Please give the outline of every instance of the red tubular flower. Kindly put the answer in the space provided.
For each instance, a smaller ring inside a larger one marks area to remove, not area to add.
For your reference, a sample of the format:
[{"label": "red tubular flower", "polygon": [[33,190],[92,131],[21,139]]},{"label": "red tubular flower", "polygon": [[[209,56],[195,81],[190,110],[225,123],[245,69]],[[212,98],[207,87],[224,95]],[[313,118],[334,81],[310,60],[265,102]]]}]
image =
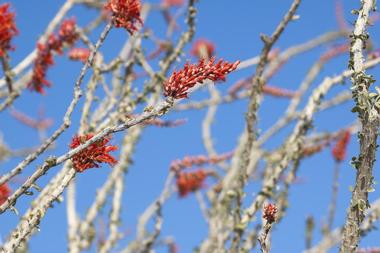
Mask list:
[{"label": "red tubular flower", "polygon": [[215,45],[211,42],[205,39],[198,39],[193,45],[192,47],[191,54],[201,59],[208,59],[214,54],[215,50]]},{"label": "red tubular flower", "polygon": [[4,4],[0,5],[0,57],[4,57],[6,54],[7,50],[13,50],[13,48],[11,45],[11,41],[14,36],[18,34],[18,30],[14,22],[14,18],[15,14],[9,11],[9,6],[10,6],[9,2]]},{"label": "red tubular flower", "polygon": [[45,44],[37,43],[37,56],[34,63],[33,75],[31,80],[28,84],[29,89],[37,92],[43,94],[45,93],[44,88],[51,86],[50,82],[46,80],[46,76],[48,68],[54,64],[54,53],[58,54],[62,54],[64,45],[72,47],[78,38],[78,35],[75,28],[76,22],[74,18],[63,21],[59,29],[58,36],[52,33]]},{"label": "red tubular flower", "polygon": [[188,193],[193,192],[198,190],[204,185],[204,181],[208,175],[209,174],[202,169],[192,172],[186,172],[188,173],[182,172],[178,173],[176,182],[180,198],[181,197],[185,197]]},{"label": "red tubular flower", "polygon": [[9,184],[5,183],[1,185],[0,186],[0,205],[2,205],[7,199],[10,195],[11,194],[11,190],[8,185]]},{"label": "red tubular flower", "polygon": [[70,59],[76,61],[81,61],[85,63],[90,55],[91,51],[87,48],[74,48],[70,50],[68,54]]},{"label": "red tubular flower", "polygon": [[170,78],[164,82],[164,96],[170,96],[176,99],[183,98],[187,98],[188,90],[193,87],[198,83],[202,83],[206,80],[217,81],[224,81],[227,74],[231,72],[236,69],[240,61],[236,61],[235,63],[230,63],[220,60],[215,64],[215,56],[208,61],[207,64],[205,60],[201,59],[197,65],[193,64],[186,63],[183,69],[177,72],[173,72]]},{"label": "red tubular flower", "polygon": [[[114,157],[109,154],[109,152],[117,150],[117,146],[107,145],[111,138],[112,137],[106,137],[93,143],[83,150],[74,155],[71,159],[72,160],[74,169],[78,172],[82,172],[85,170],[92,168],[96,168],[100,167],[99,163],[107,163],[111,165],[116,165],[117,161]],[[80,136],[74,136],[70,145],[70,148],[73,149],[79,146],[89,140],[95,135],[91,134],[87,134]]]},{"label": "red tubular flower", "polygon": [[277,212],[277,208],[275,204],[270,203],[270,204],[265,205],[263,211],[263,218],[269,223],[273,223],[275,221]]},{"label": "red tubular flower", "polygon": [[335,145],[332,150],[332,154],[334,158],[337,162],[340,162],[344,160],[346,156],[347,147],[349,143],[351,135],[349,130],[347,130],[343,132],[340,138]]},{"label": "red tubular flower", "polygon": [[113,23],[115,27],[124,27],[131,35],[137,30],[136,23],[143,24],[141,17],[141,4],[140,0],[110,0],[105,4],[105,9],[111,12],[113,19]]}]

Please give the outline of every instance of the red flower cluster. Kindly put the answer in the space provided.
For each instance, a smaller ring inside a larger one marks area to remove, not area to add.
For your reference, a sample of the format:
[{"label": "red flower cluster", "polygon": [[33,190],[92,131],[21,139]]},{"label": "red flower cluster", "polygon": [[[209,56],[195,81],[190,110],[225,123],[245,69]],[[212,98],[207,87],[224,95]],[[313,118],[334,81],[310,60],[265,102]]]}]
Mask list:
[{"label": "red flower cluster", "polygon": [[50,87],[51,85],[49,81],[46,78],[47,71],[49,67],[54,64],[53,53],[63,54],[63,46],[65,45],[69,47],[73,46],[73,45],[78,38],[75,28],[76,23],[75,19],[69,19],[64,21],[61,25],[57,37],[55,34],[51,34],[49,38],[45,44],[37,43],[37,55],[36,59],[34,63],[33,75],[31,80],[28,84],[29,88],[39,93],[45,94],[44,87]]},{"label": "red flower cluster", "polygon": [[178,7],[183,5],[184,4],[184,0],[163,0],[162,2],[162,6],[165,8],[178,6]]},{"label": "red flower cluster", "polygon": [[198,39],[193,45],[191,50],[191,54],[201,59],[209,59],[214,54],[215,50],[215,45],[211,42],[205,39]]},{"label": "red flower cluster", "polygon": [[202,169],[198,170],[193,172],[186,172],[188,173],[182,172],[178,173],[177,176],[176,182],[178,190],[180,197],[185,197],[188,193],[193,192],[198,190],[204,185],[204,181],[208,175],[209,174]]},{"label": "red flower cluster", "polygon": [[12,38],[19,33],[14,22],[14,18],[15,14],[11,12],[9,12],[9,8],[10,4],[9,3],[5,3],[0,6],[0,57],[4,57],[6,55],[6,51],[8,50],[12,50],[13,48],[10,43]]},{"label": "red flower cluster", "polygon": [[220,155],[217,155],[209,157],[203,155],[195,156],[187,156],[185,157],[181,160],[176,160],[171,163],[170,169],[173,171],[179,172],[184,169],[186,168],[190,168],[195,165],[196,166],[198,166],[206,164],[215,164],[220,162],[231,158],[233,154],[232,152],[228,152]]},{"label": "red flower cluster", "polygon": [[264,219],[269,223],[273,223],[275,221],[277,212],[277,208],[275,204],[270,203],[270,204],[265,205],[263,211],[263,219]]},{"label": "red flower cluster", "polygon": [[7,200],[11,193],[11,189],[9,187],[7,183],[3,183],[5,184],[0,185],[0,205],[1,205]]},{"label": "red flower cluster", "polygon": [[111,12],[113,19],[113,23],[115,27],[123,27],[131,34],[137,30],[136,23],[144,24],[141,18],[141,4],[140,0],[110,0],[105,4],[105,9]]},{"label": "red flower cluster", "polygon": [[335,145],[332,150],[332,154],[334,158],[337,162],[340,162],[344,160],[346,156],[347,147],[349,143],[351,135],[349,130],[347,130],[343,132],[340,138]]},{"label": "red flower cluster", "polygon": [[66,43],[68,47],[69,47],[73,46],[79,37],[76,31],[76,20],[73,18],[63,21],[60,27],[59,32],[59,40],[61,43],[61,47],[62,45],[62,43]]},{"label": "red flower cluster", "polygon": [[187,98],[188,90],[193,87],[198,83],[202,83],[207,79],[215,82],[220,80],[224,81],[227,74],[235,70],[240,62],[239,60],[234,63],[229,63],[221,60],[215,63],[215,56],[207,62],[202,58],[197,65],[193,64],[186,63],[183,69],[177,72],[173,72],[170,78],[164,82],[164,96],[170,96],[176,99],[183,98]]},{"label": "red flower cluster", "polygon": [[70,50],[68,54],[70,59],[76,61],[83,61],[81,62],[85,63],[90,55],[91,51],[87,48],[74,48]]},{"label": "red flower cluster", "polygon": [[[109,154],[109,152],[117,150],[117,146],[107,145],[111,138],[110,137],[106,137],[93,143],[83,150],[74,155],[71,159],[72,159],[74,169],[78,172],[82,172],[85,170],[92,168],[96,168],[100,167],[99,163],[107,163],[111,165],[116,165],[117,161],[114,157]],[[70,148],[73,149],[79,146],[89,140],[95,135],[91,134],[87,134],[80,136],[74,136],[70,145]]]}]

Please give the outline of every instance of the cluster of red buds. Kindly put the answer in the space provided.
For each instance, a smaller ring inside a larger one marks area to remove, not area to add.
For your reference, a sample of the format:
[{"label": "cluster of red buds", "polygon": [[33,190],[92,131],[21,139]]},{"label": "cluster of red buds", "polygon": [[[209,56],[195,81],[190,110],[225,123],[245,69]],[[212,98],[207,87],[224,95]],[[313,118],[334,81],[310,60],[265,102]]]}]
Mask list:
[{"label": "cluster of red buds", "polygon": [[58,54],[62,54],[64,46],[72,47],[78,38],[78,35],[75,28],[76,24],[75,19],[66,19],[61,25],[58,34],[59,35],[51,34],[45,44],[37,43],[37,56],[35,60],[32,78],[28,85],[30,89],[42,94],[45,94],[44,87],[50,87],[51,85],[49,81],[46,78],[47,71],[49,67],[54,64],[54,53]]},{"label": "cluster of red buds", "polygon": [[184,0],[162,0],[162,4],[161,4],[163,8],[175,7],[179,7],[183,5],[184,5]]},{"label": "cluster of red buds", "polygon": [[11,193],[11,189],[9,187],[7,183],[3,183],[5,184],[0,185],[0,205],[1,205],[7,200]]},{"label": "cluster of red buds", "polygon": [[5,3],[5,4],[0,5],[0,58],[4,57],[7,55],[7,51],[9,50],[13,50],[13,48],[11,45],[11,41],[14,36],[18,34],[18,30],[16,27],[14,20],[15,14],[9,11],[9,8],[10,4],[9,3]]},{"label": "cluster of red buds", "polygon": [[240,62],[231,63],[221,60],[215,63],[215,56],[207,62],[203,59],[200,60],[198,64],[192,64],[186,63],[183,69],[178,71],[174,71],[170,78],[163,83],[164,87],[164,95],[172,97],[176,99],[187,98],[188,96],[189,89],[193,87],[198,83],[202,83],[206,80],[217,81],[224,81],[227,74],[228,74],[236,69]]},{"label": "cluster of red buds", "polygon": [[[78,172],[82,172],[85,170],[92,168],[96,168],[100,167],[99,163],[107,163],[111,165],[116,165],[117,161],[114,157],[109,154],[109,152],[117,150],[117,146],[107,145],[111,139],[111,137],[105,137],[93,143],[86,148],[79,152],[74,155],[71,159],[72,160],[74,169]],[[80,136],[74,136],[70,145],[70,148],[73,149],[79,146],[92,138],[95,135],[90,133],[91,134],[87,134]]]},{"label": "cluster of red buds", "polygon": [[335,145],[332,150],[332,154],[334,158],[337,162],[340,162],[344,160],[346,156],[347,148],[348,145],[350,140],[351,134],[349,130],[345,130],[340,136],[340,137]]},{"label": "cluster of red buds", "polygon": [[74,48],[70,50],[68,54],[69,55],[69,59],[76,61],[80,61],[84,63],[88,61],[87,60],[90,55],[91,51],[87,48]]},{"label": "cluster of red buds", "polygon": [[137,29],[137,24],[143,24],[141,17],[141,4],[140,0],[109,0],[104,7],[106,10],[111,12],[113,25],[116,27],[122,27],[126,29],[132,35]]},{"label": "cluster of red buds", "polygon": [[185,172],[182,170],[196,166],[201,166],[207,164],[215,164],[230,159],[233,155],[232,151],[226,153],[212,156],[208,157],[203,155],[195,156],[187,156],[180,160],[176,160],[171,163],[170,169],[176,173],[176,182],[179,194],[180,197],[184,197],[189,193],[200,189],[204,185],[204,181],[206,177],[211,175],[215,175],[215,171],[206,171],[200,168],[192,172]]},{"label": "cluster of red buds", "polygon": [[216,164],[223,161],[230,159],[233,155],[233,152],[229,152],[222,154],[208,157],[204,155],[194,156],[187,156],[185,157],[181,160],[176,160],[171,163],[170,170],[177,172],[179,172],[184,169],[186,168],[190,168],[194,166],[199,166],[207,164]]},{"label": "cluster of red buds", "polygon": [[199,169],[193,172],[181,172],[177,174],[176,185],[177,183],[178,192],[180,197],[185,197],[188,193],[193,192],[198,190],[204,186],[204,182],[209,173],[202,169]]},{"label": "cluster of red buds", "polygon": [[263,209],[263,219],[264,219],[269,223],[271,224],[272,223],[276,220],[277,208],[275,204],[270,203],[270,204],[265,205]]},{"label": "cluster of red buds", "polygon": [[200,59],[208,59],[212,57],[214,55],[215,51],[215,46],[211,41],[204,39],[198,39],[193,45],[191,50],[191,54],[194,56],[198,57]]}]

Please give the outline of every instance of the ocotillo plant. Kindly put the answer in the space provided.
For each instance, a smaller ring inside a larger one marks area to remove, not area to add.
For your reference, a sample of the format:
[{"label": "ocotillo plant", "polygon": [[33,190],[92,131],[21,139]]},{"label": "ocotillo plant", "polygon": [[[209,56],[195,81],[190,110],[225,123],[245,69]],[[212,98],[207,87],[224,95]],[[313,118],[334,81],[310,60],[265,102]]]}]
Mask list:
[{"label": "ocotillo plant", "polygon": [[380,91],[376,82],[380,62],[378,18],[375,0],[347,1],[320,1],[136,0],[61,0],[57,1],[10,1],[0,3],[0,57],[1,61],[0,100],[0,252],[117,252],[132,253],[165,252],[230,253],[267,252],[379,252],[379,232],[375,230],[380,216],[380,198],[375,186],[379,176],[376,162],[380,104]]}]

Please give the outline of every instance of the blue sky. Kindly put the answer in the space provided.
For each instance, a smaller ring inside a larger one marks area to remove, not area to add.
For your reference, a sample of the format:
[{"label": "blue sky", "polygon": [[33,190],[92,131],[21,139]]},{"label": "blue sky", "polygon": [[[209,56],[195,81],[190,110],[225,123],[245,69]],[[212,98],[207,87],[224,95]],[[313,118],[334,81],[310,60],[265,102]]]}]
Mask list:
[{"label": "blue sky", "polygon": [[[186,156],[206,153],[201,137],[201,122],[207,110],[170,113],[166,118],[171,119],[187,118],[187,124],[173,129],[148,127],[137,145],[132,165],[126,179],[126,191],[123,199],[122,228],[132,233],[120,245],[124,245],[133,237],[138,216],[157,196],[164,183],[171,161]],[[288,0],[279,1],[273,0],[262,1],[252,0],[202,0],[198,5],[196,38],[207,38],[215,43],[218,57],[231,61],[248,59],[259,54],[262,46],[259,34],[272,32],[292,2]],[[305,217],[312,214],[316,220],[315,243],[320,237],[321,220],[327,216],[327,207],[330,200],[332,175],[334,163],[329,148],[316,156],[303,160],[299,176],[304,182],[293,186],[290,192],[290,204],[287,216],[274,230],[272,252],[301,252],[304,248]],[[26,91],[14,104],[15,108],[32,116],[37,116],[39,107],[44,106],[46,116],[55,119],[55,123],[49,130],[50,134],[58,126],[71,98],[73,84],[80,71],[81,64],[69,62],[65,56],[58,56],[54,67],[47,74],[53,85],[44,96]],[[163,208],[165,219],[162,234],[174,236],[181,252],[191,252],[208,232],[194,195],[180,200],[174,195]],[[35,0],[31,1],[10,1],[17,14],[16,20],[20,33],[13,43],[17,49],[11,54],[13,66],[22,59],[36,46],[36,41],[64,1]],[[327,32],[337,30],[334,1],[323,0],[319,1],[303,1],[297,13],[301,18],[288,26],[275,47],[285,49],[292,45],[304,42]],[[247,108],[246,101],[240,101],[232,104],[220,106],[213,129],[213,137],[218,152],[225,152],[233,149],[244,126],[244,114]],[[66,235],[65,204],[57,205],[50,210],[40,226],[41,232],[34,236],[30,245],[31,252],[66,252]],[[272,79],[271,84],[295,90],[315,60],[333,43],[294,58]],[[39,139],[36,132],[19,123],[6,112],[1,112],[0,117],[0,129],[8,145],[13,148],[38,145]],[[78,207],[81,214],[86,210],[96,194],[96,187],[103,183],[110,168],[104,165],[101,169],[78,175]],[[355,115],[349,111],[352,106],[350,102],[317,115],[312,132],[337,130],[354,121]],[[347,159],[342,165],[336,226],[343,224],[350,195],[349,186],[354,184],[354,170]],[[259,129],[265,129],[275,122],[287,105],[287,101],[266,96],[259,113]],[[101,50],[108,60],[113,58],[128,35],[125,31],[113,29]],[[317,86],[324,76],[338,74],[347,67],[348,55],[343,55],[327,64],[313,86]],[[73,127],[62,136],[55,150],[48,153],[59,155],[67,151],[71,136],[75,133],[78,125],[79,113],[78,109],[73,118]],[[18,219],[12,212],[0,215],[0,232],[3,237],[16,225]],[[153,29],[158,37],[164,35],[164,22],[160,13],[153,13],[144,25]],[[226,83],[217,85],[223,93],[237,80],[252,75],[254,67],[231,74]],[[76,16],[79,25],[86,24],[95,14],[82,7],[75,7],[67,17]],[[361,246],[379,246],[379,232],[375,231],[362,240]],[[358,7],[358,1],[345,1],[345,14],[348,22],[352,24],[355,17],[350,14],[350,10]],[[287,128],[265,146],[271,148],[278,146],[292,128]],[[375,26],[369,30],[376,49],[379,45],[379,28]],[[354,135],[348,150],[348,158],[357,154],[358,144]],[[0,165],[0,173],[12,168],[20,159],[12,159]],[[29,200],[25,195],[16,205],[21,213],[26,210]],[[186,60],[194,61],[187,46],[183,57],[176,67],[180,68]],[[349,90],[350,82],[332,89],[332,94],[345,89]],[[207,93],[200,91],[189,99],[203,99]],[[38,160],[28,168],[24,178],[42,161]],[[55,168],[40,184],[44,184],[60,168]],[[369,196],[372,201],[380,195],[377,190]],[[95,42],[101,30],[96,30],[91,39]],[[379,179],[379,171],[375,163],[375,179]],[[142,43],[147,50],[153,50],[149,43]],[[256,182],[252,188],[257,190],[260,185]],[[109,208],[101,215],[108,217]],[[377,78],[378,69],[371,71]],[[183,17],[178,23],[183,26]],[[121,133],[115,139],[121,139]]]}]

